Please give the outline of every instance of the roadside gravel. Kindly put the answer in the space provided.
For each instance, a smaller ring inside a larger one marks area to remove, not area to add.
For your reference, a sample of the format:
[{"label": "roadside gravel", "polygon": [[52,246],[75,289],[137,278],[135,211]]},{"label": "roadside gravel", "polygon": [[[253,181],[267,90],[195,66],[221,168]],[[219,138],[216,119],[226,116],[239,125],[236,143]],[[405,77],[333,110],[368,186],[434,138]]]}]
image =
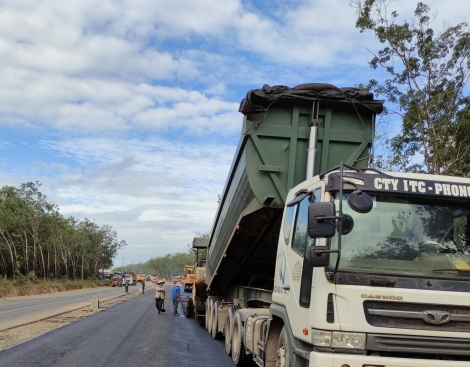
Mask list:
[{"label": "roadside gravel", "polygon": [[100,302],[100,306],[98,310],[92,310],[89,306],[54,316],[35,322],[2,331],[0,335],[0,351],[7,349],[35,338],[66,325],[73,323],[91,315],[123,302],[139,295],[139,292],[132,292],[115,298]]}]

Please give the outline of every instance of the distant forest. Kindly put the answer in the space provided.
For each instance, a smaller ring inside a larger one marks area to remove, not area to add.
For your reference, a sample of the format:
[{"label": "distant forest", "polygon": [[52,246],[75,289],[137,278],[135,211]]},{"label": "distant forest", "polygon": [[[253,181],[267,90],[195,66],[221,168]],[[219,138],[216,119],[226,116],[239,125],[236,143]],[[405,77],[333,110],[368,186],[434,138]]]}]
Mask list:
[{"label": "distant forest", "polygon": [[169,254],[161,257],[151,258],[148,262],[128,264],[123,267],[119,266],[114,268],[114,272],[121,272],[121,270],[128,271],[132,271],[136,273],[142,273],[148,275],[156,275],[161,279],[163,278],[167,280],[171,279],[177,275],[183,275],[183,271],[184,265],[194,265],[196,261],[196,254],[190,252],[186,253],[181,253]]},{"label": "distant forest", "polygon": [[[198,251],[187,244],[188,252],[183,252],[171,254],[167,254],[163,256],[152,258],[146,262],[129,264],[122,266],[118,266],[114,268],[114,272],[128,271],[132,271],[136,273],[142,273],[148,275],[156,275],[160,278],[168,280],[172,279],[175,275],[183,275],[183,269],[185,265],[193,265],[198,261],[205,260],[207,255],[206,249]],[[209,237],[209,234],[199,234],[198,237]]]},{"label": "distant forest", "polygon": [[65,218],[59,212],[59,207],[46,201],[46,196],[39,191],[41,184],[29,182],[23,184],[18,188],[10,186],[3,186],[0,191],[0,275],[5,278],[16,279],[79,279],[95,277],[100,269],[111,267],[118,249],[127,245],[126,242],[117,238],[117,232],[112,230],[112,226],[106,225],[100,226],[88,219],[79,220],[72,217]]}]

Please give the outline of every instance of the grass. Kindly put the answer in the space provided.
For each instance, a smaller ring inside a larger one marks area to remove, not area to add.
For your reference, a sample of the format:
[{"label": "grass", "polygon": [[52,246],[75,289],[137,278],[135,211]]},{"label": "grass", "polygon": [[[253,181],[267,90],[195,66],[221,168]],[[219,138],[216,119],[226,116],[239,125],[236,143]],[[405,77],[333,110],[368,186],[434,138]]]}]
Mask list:
[{"label": "grass", "polygon": [[46,281],[42,280],[32,280],[28,281],[22,278],[15,280],[5,280],[4,278],[0,278],[0,299],[10,297],[36,295],[81,289],[101,287],[111,285],[111,281],[101,281],[93,279],[81,280],[70,280],[66,279],[60,280],[50,280]]}]

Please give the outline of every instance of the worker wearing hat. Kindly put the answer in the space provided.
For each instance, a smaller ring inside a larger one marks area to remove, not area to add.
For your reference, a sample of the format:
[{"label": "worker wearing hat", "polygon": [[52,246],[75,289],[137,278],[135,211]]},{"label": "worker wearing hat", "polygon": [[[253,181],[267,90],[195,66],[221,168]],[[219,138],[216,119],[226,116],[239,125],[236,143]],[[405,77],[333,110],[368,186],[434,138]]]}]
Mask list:
[{"label": "worker wearing hat", "polygon": [[158,309],[158,313],[160,316],[161,312],[165,312],[164,306],[165,290],[165,285],[164,287],[165,282],[162,280],[158,280],[160,281],[157,281],[155,289],[156,289],[155,301],[156,307]]}]

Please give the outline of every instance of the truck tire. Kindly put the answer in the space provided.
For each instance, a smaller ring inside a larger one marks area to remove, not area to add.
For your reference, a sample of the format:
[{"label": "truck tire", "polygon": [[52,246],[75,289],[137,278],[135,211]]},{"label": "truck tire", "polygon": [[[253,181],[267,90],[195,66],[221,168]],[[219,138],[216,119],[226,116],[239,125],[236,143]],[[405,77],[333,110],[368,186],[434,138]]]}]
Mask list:
[{"label": "truck tire", "polygon": [[206,302],[205,325],[205,327],[208,332],[210,332],[211,328],[211,323],[212,303],[213,300],[211,299]]},{"label": "truck tire", "polygon": [[194,316],[194,310],[193,303],[192,299],[188,299],[186,303],[185,304],[185,308],[184,313],[187,318],[190,318]]},{"label": "truck tire", "polygon": [[200,314],[199,315],[195,309],[194,315],[195,313],[195,317],[198,323],[201,327],[205,327],[205,315]]},{"label": "truck tire", "polygon": [[237,366],[241,366],[249,364],[251,361],[251,354],[246,353],[243,341],[243,331],[244,333],[241,316],[239,313],[235,313],[233,325],[232,342],[232,346],[231,350],[232,358],[233,363]]},{"label": "truck tire", "polygon": [[220,339],[221,335],[220,336],[220,332],[218,332],[218,315],[220,303],[218,300],[213,303],[212,320],[211,326],[212,324],[211,333],[213,339]]},{"label": "truck tire", "polygon": [[285,324],[281,331],[278,342],[278,346],[276,354],[277,356],[276,363],[276,367],[290,367],[291,363],[290,358],[292,349],[289,342],[287,330]]},{"label": "truck tire", "polygon": [[232,344],[232,340],[233,322],[236,309],[234,306],[230,306],[227,312],[224,328],[225,346],[225,350],[227,354],[227,355],[231,355]]}]

